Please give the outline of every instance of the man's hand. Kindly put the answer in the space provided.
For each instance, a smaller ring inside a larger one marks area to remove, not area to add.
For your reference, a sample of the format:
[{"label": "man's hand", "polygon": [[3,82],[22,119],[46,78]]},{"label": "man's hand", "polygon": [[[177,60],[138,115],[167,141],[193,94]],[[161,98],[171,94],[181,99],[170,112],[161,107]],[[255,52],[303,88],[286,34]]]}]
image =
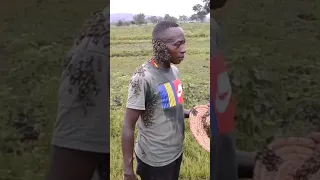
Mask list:
[{"label": "man's hand", "polygon": [[184,109],[184,118],[189,118],[190,112],[190,110]]},{"label": "man's hand", "polygon": [[133,170],[133,169],[129,170],[126,170],[124,174],[124,180],[138,180],[138,179]]},{"label": "man's hand", "polygon": [[134,140],[134,136],[135,126],[138,119],[142,111],[127,108],[126,110],[122,133],[122,147],[124,162],[124,168],[125,170],[124,175],[124,179],[127,180],[138,180],[133,170],[133,158]]},{"label": "man's hand", "polygon": [[[184,109],[184,116],[185,118],[189,118],[189,116],[191,112],[191,110]],[[210,108],[210,103],[205,104]]]}]

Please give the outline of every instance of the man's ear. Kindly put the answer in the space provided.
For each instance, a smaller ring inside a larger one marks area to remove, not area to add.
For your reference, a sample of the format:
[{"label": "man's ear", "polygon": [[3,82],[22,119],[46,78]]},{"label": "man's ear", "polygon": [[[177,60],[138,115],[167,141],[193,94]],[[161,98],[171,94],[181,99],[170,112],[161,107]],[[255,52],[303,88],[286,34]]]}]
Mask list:
[{"label": "man's ear", "polygon": [[228,0],[211,0],[210,3],[210,9],[213,10],[218,9],[224,7],[227,1]]}]

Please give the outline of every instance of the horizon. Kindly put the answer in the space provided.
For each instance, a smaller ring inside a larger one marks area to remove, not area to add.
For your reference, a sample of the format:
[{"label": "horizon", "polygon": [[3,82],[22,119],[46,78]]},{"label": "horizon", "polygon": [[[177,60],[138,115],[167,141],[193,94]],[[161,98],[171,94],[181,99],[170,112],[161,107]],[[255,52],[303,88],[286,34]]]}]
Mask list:
[{"label": "horizon", "polygon": [[[185,15],[189,17],[195,13],[192,8],[194,5],[199,4],[203,5],[204,4],[202,0],[187,0],[189,1],[177,0],[174,1],[170,0],[162,0],[160,3],[159,1],[141,0],[132,1],[128,0],[111,0],[110,3],[110,14],[138,14],[142,13],[148,16],[159,16],[164,17],[165,14],[168,14],[177,18],[179,18],[179,16]],[[138,4],[142,4],[144,5],[137,6],[135,5]],[[167,4],[171,4],[168,7]],[[165,9],[165,11],[162,10]],[[131,8],[134,7],[136,8]],[[208,14],[207,17],[209,16]]]},{"label": "horizon", "polygon": [[[121,14],[134,15],[141,14],[139,13],[110,13],[110,15],[116,15]],[[170,16],[174,16],[172,15],[168,13],[166,13],[162,16],[152,15],[153,14],[149,15],[151,14],[146,14],[142,12],[145,16],[151,16],[164,17],[165,14],[169,14]],[[205,16],[208,18],[210,18],[210,13],[207,15]],[[173,17],[179,18],[179,16],[183,16],[181,15],[177,16],[177,17],[175,16]],[[192,15],[185,15],[189,17]]]}]

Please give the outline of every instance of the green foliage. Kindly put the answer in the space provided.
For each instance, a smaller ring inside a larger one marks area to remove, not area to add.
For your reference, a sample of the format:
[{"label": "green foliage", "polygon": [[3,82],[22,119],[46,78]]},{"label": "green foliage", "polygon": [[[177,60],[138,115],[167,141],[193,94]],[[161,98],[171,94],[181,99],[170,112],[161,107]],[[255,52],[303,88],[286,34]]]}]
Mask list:
[{"label": "green foliage", "polygon": [[191,15],[189,19],[191,20],[189,21],[199,21],[199,19],[197,15],[198,14],[194,14],[192,15]]},{"label": "green foliage", "polygon": [[[239,148],[249,150],[256,150],[267,144],[270,139],[281,136],[303,136],[312,131],[320,131],[319,121],[320,117],[320,96],[319,91],[320,85],[318,80],[320,77],[318,72],[320,67],[318,60],[320,56],[318,49],[315,45],[320,42],[317,38],[316,28],[320,25],[319,21],[315,21],[311,19],[306,20],[298,16],[300,13],[306,15],[311,14],[318,18],[320,14],[315,2],[295,1],[288,6],[284,12],[282,8],[286,5],[289,1],[273,6],[276,1],[253,3],[248,1],[242,2],[232,2],[228,8],[228,12],[233,12],[228,17],[228,21],[223,21],[223,9],[212,15],[222,22],[222,27],[228,27],[224,33],[229,40],[230,43],[228,47],[230,51],[228,62],[231,71],[231,75],[235,92],[237,96],[238,138],[237,144]],[[251,4],[249,7],[247,3]]]},{"label": "green foliage", "polygon": [[0,23],[1,21],[0,42],[1,46],[0,51],[0,89],[1,87],[0,97],[0,180],[44,180],[47,173],[50,149],[51,137],[56,117],[57,99],[60,78],[65,62],[65,56],[72,44],[73,39],[76,33],[91,13],[105,7],[105,0],[98,0],[94,2],[82,1],[77,1],[76,9],[73,1],[38,1],[32,0],[27,3],[22,4],[15,0],[12,1],[4,1],[0,7]]},{"label": "green foliage", "polygon": [[151,16],[150,18],[149,16],[149,21],[154,24],[155,24],[159,22],[159,18],[156,16]]},{"label": "green foliage", "polygon": [[116,26],[123,26],[124,22],[121,20],[119,20],[116,24]]},{"label": "green foliage", "polygon": [[193,20],[198,20],[202,22],[205,20],[206,16],[206,15],[210,13],[210,11],[208,11],[208,6],[210,2],[209,0],[203,0],[204,4],[204,6],[200,4],[198,4],[194,5],[192,9],[197,13],[195,14],[193,14],[190,19]]},{"label": "green foliage", "polygon": [[116,26],[129,26],[133,23],[127,21],[121,20],[119,20],[116,24]]},{"label": "green foliage", "polygon": [[185,22],[188,21],[188,17],[185,15],[181,15],[183,16],[179,16],[179,21]]},{"label": "green foliage", "polygon": [[141,25],[146,23],[145,17],[145,14],[141,13],[139,14],[138,14],[133,17],[133,21],[136,23],[134,24]]},{"label": "green foliage", "polygon": [[210,0],[203,0],[204,6],[203,4],[203,9],[206,13],[207,14],[211,13],[210,12]]},{"label": "green foliage", "polygon": [[176,22],[178,21],[178,19],[174,17],[169,15],[170,14],[165,14],[164,19],[165,21],[169,21]]}]

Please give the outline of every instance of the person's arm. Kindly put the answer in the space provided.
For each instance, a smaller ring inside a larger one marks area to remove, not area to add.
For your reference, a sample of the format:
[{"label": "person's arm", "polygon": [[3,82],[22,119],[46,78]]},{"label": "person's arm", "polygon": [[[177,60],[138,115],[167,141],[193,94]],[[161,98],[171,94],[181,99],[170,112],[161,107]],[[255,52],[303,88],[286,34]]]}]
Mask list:
[{"label": "person's arm", "polygon": [[133,168],[133,163],[134,141],[134,136],[135,126],[141,114],[145,109],[146,93],[148,90],[148,84],[146,80],[144,75],[136,73],[131,80],[129,87],[128,94],[127,108],[125,114],[122,133],[122,149],[124,161],[124,170],[125,176],[133,176],[134,173]]},{"label": "person's arm", "polygon": [[124,122],[122,132],[122,149],[123,153],[124,163],[125,174],[132,174],[133,168],[133,158],[134,140],[134,136],[135,126],[138,119],[141,113],[141,111],[128,108],[126,110]]}]

